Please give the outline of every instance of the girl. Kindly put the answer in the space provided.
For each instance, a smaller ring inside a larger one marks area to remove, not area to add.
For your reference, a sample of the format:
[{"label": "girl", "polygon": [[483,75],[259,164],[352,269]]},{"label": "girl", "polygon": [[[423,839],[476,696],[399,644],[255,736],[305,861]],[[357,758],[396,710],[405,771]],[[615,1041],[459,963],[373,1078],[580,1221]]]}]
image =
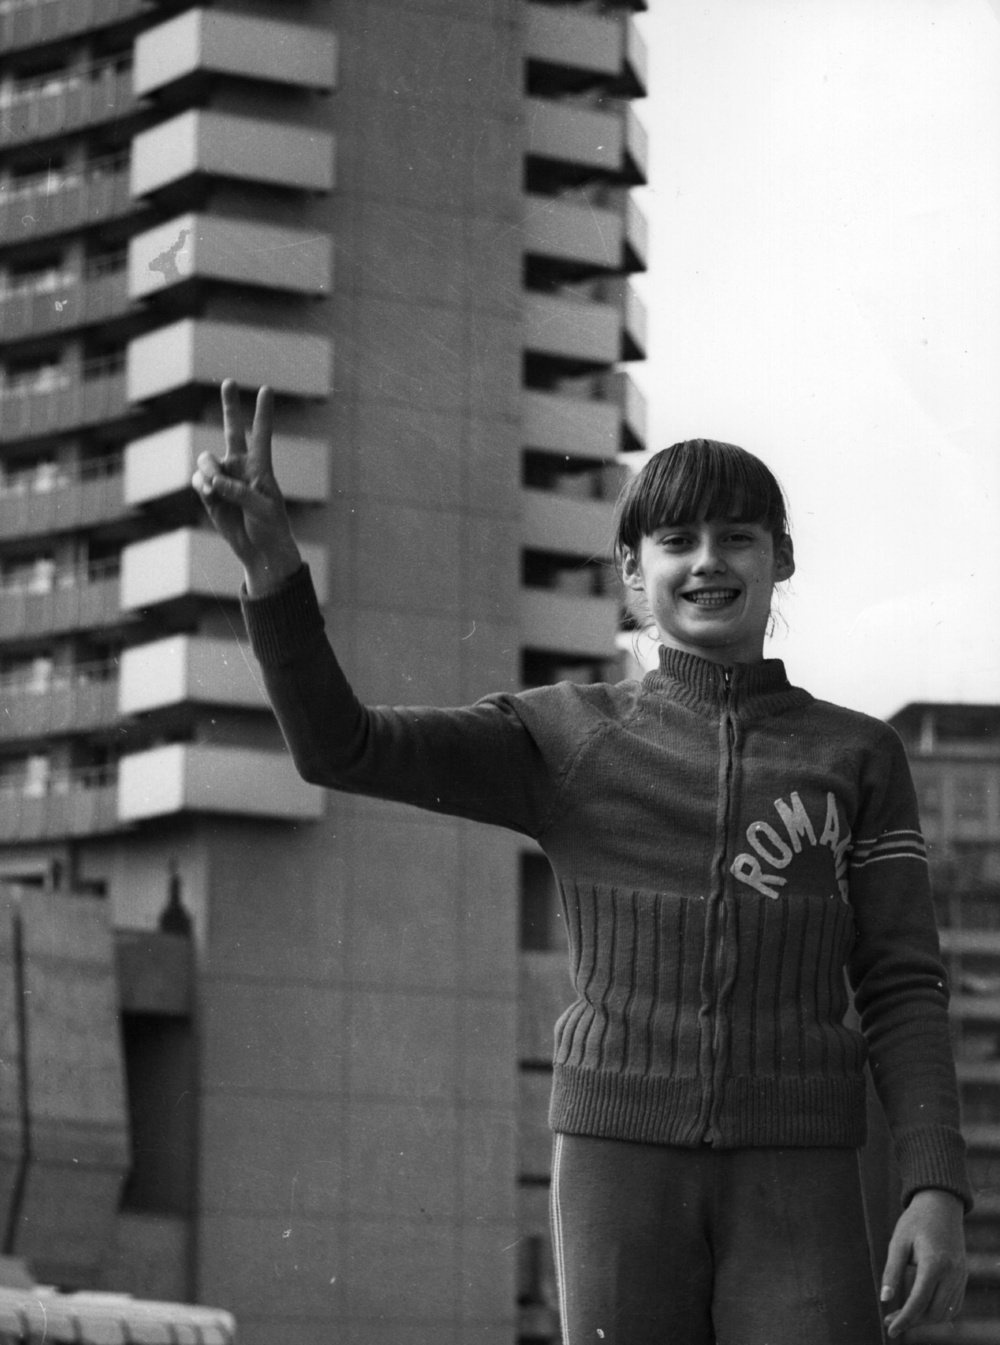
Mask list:
[{"label": "girl", "polygon": [[[646,604],[661,638],[660,666],[640,683],[550,686],[453,710],[364,708],[334,658],[271,468],[272,395],[262,388],[247,442],[234,383],[222,385],[226,456],[201,455],[193,481],[215,525],[244,564],[248,631],[297,769],[307,780],[505,826],[539,840],[560,882],[577,997],[557,1023],[550,1122],[554,1131],[552,1223],[565,1345],[875,1345],[883,1336],[865,1235],[857,1155],[865,1137],[866,1058],[893,1132],[905,1204],[892,1238],[880,1290],[890,1338],[921,1321],[948,1321],[960,1308],[964,1288],[963,1207],[970,1203],[948,1031],[946,995],[912,787],[900,741],[886,725],[792,688],[779,661],[762,658],[773,588],[795,569],[781,490],[765,465],[741,448],[702,440],[678,445],[652,457],[624,492],[615,549],[626,587]],[[846,1027],[845,968],[853,988],[862,1032]]]}]

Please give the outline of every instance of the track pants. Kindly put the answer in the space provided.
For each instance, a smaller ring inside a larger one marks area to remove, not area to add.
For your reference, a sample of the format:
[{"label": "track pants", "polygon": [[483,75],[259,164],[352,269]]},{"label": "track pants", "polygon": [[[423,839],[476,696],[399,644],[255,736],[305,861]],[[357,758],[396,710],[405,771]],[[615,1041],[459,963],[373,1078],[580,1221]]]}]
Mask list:
[{"label": "track pants", "polygon": [[552,1232],[565,1345],[882,1345],[881,1317],[869,1254],[857,1155],[852,1149],[687,1149],[556,1134],[551,1189]]}]

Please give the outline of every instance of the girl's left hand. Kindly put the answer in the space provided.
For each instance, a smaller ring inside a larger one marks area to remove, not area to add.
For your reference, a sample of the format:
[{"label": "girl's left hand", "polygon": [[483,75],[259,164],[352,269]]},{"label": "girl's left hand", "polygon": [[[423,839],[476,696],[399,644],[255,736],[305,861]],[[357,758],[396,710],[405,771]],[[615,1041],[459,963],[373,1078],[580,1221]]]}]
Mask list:
[{"label": "girl's left hand", "polygon": [[922,1189],[915,1194],[897,1222],[889,1247],[882,1283],[881,1299],[884,1304],[896,1299],[904,1286],[904,1275],[909,1266],[913,1271],[912,1285],[901,1307],[889,1313],[884,1320],[891,1340],[921,1322],[935,1323],[952,1321],[961,1309],[965,1291],[966,1269],[962,1202],[951,1192],[938,1189]]}]

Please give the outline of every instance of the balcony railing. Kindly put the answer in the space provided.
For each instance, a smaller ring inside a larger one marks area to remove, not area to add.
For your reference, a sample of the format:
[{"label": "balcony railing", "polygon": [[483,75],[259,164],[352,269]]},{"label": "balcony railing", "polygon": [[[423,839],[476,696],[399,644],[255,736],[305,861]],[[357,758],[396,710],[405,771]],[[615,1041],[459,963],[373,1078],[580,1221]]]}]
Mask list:
[{"label": "balcony railing", "polygon": [[38,374],[12,382],[0,390],[0,437],[8,442],[70,431],[127,417],[129,410],[126,389],[124,357],[113,356],[86,362],[77,369],[50,366]]},{"label": "balcony railing", "polygon": [[524,341],[527,349],[563,363],[569,368],[582,370],[616,363],[620,358],[623,324],[619,307],[613,304],[597,302],[572,294],[543,294],[531,292],[525,295],[524,310]]},{"label": "balcony railing", "polygon": [[116,830],[119,826],[117,803],[117,771],[113,766],[58,772],[31,781],[0,782],[0,843],[50,840],[64,837],[93,835]]},{"label": "balcony railing", "polygon": [[324,91],[331,89],[335,83],[336,49],[334,37],[327,29],[295,22],[295,16],[259,18],[200,8],[173,17],[141,34],[136,43],[135,86],[140,94],[147,94],[191,76],[233,76]]},{"label": "balcony railing", "polygon": [[524,244],[526,253],[576,264],[594,271],[616,271],[623,265],[623,220],[619,211],[563,200],[557,197],[530,195],[527,200],[524,234]]},{"label": "balcony railing", "polygon": [[617,600],[612,598],[578,596],[546,590],[523,589],[520,596],[520,633],[522,644],[528,648],[582,657],[609,658],[615,655],[619,611]]},{"label": "balcony railing", "polygon": [[[188,489],[197,458],[202,451],[218,452],[220,444],[219,428],[184,421],[127,443],[124,454],[124,500],[132,508]],[[275,471],[286,499],[296,503],[320,503],[328,498],[330,483],[330,448],[325,440],[279,434],[273,439],[272,450]]]},{"label": "balcony railing", "polygon": [[525,447],[553,453],[604,460],[612,458],[619,452],[621,441],[622,411],[613,400],[606,401],[560,395],[556,393],[527,390],[521,396],[522,420],[522,440]]},{"label": "balcony railing", "polygon": [[122,457],[116,455],[66,468],[52,462],[44,462],[30,470],[0,477],[0,540],[42,535],[72,528],[87,527],[119,517],[124,513]]},{"label": "balcony railing", "polygon": [[124,756],[121,761],[118,808],[123,822],[187,812],[218,813],[286,820],[306,820],[321,817],[324,807],[323,791],[300,780],[286,753],[195,743],[175,743]]},{"label": "balcony railing", "polygon": [[126,21],[141,14],[146,8],[145,0],[0,0],[0,50],[7,54],[23,49]]},{"label": "balcony railing", "polygon": [[530,97],[525,99],[526,133],[525,149],[528,156],[570,166],[582,175],[597,176],[626,185],[640,185],[646,183],[648,163],[648,138],[632,107],[627,104],[610,110],[590,105],[587,100],[566,98],[560,100]]},{"label": "balcony railing", "polygon": [[547,5],[528,4],[525,8],[524,52],[529,60],[551,67],[559,67],[608,80],[616,90],[628,96],[642,96],[647,90],[648,60],[645,44],[635,24],[624,14],[613,17],[582,14],[576,9],[562,9]]},{"label": "balcony railing", "polygon": [[583,554],[609,559],[613,525],[613,503],[603,501],[576,499],[557,492],[528,489],[522,492],[522,544],[541,551],[566,554]]},{"label": "balcony railing", "polygon": [[68,72],[63,78],[38,83],[14,93],[0,108],[0,148],[65,134],[120,119],[137,107],[130,69],[122,69],[117,63],[105,62],[86,70]]},{"label": "balcony railing", "polygon": [[195,384],[218,384],[232,369],[239,369],[242,382],[250,387],[265,381],[277,392],[312,398],[325,398],[331,392],[333,346],[326,336],[231,321],[188,318],[137,336],[130,342],[127,354],[127,397],[134,404]]},{"label": "balcony railing", "polygon": [[141,132],[133,139],[131,189],[137,199],[197,175],[253,182],[294,191],[328,193],[334,185],[334,137],[328,132],[293,124],[208,109],[189,109]]},{"label": "balcony railing", "polygon": [[6,182],[0,195],[0,245],[51,236],[124,217],[135,209],[129,190],[129,169],[126,157],[117,155],[80,168],[56,169],[49,173]]},{"label": "balcony railing", "polygon": [[315,229],[305,230],[191,212],[173,219],[131,239],[128,251],[129,291],[132,298],[140,298],[191,279],[222,281],[245,289],[250,286],[321,296],[329,293],[333,279],[330,238]]},{"label": "balcony railing", "polygon": [[118,685],[117,670],[113,664],[104,662],[50,671],[43,669],[6,675],[0,679],[0,699],[9,713],[0,716],[0,737],[4,740],[48,737],[109,727],[118,719]]},{"label": "balcony railing", "polygon": [[83,278],[67,277],[53,287],[48,280],[37,288],[23,286],[0,297],[0,327],[6,339],[11,341],[103,323],[127,313],[130,305],[127,289],[126,271],[123,257],[119,266]]},{"label": "balcony railing", "polygon": [[10,579],[0,589],[0,639],[9,640],[42,637],[77,630],[102,629],[121,625],[130,618],[120,608],[120,584],[116,564],[109,562],[105,565],[94,565],[78,570],[55,572],[47,580],[44,573],[33,583]]}]

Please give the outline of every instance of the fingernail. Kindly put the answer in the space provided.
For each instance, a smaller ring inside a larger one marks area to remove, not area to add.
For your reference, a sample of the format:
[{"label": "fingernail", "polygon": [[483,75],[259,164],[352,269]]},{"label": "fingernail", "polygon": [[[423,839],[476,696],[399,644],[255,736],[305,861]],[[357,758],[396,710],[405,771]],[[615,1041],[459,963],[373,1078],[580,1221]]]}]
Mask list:
[{"label": "fingernail", "polygon": [[892,1299],[893,1293],[891,1286],[887,1285],[883,1285],[881,1289],[880,1298],[880,1302],[886,1302]]}]

